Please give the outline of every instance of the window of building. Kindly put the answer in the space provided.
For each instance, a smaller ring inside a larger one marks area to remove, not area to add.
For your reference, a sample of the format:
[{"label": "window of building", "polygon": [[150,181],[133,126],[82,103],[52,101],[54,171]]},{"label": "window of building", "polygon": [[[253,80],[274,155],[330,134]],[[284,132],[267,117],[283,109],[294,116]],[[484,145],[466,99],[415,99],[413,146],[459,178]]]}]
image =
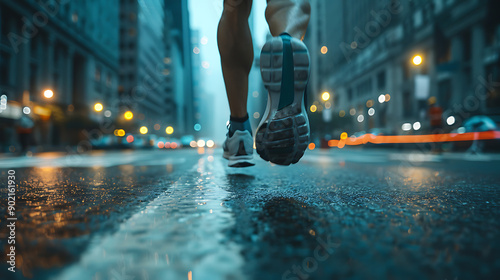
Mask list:
[{"label": "window of building", "polygon": [[464,61],[470,61],[472,56],[471,35],[470,31],[465,31],[462,36],[463,48],[463,55]]},{"label": "window of building", "polygon": [[412,117],[413,113],[413,106],[411,98],[411,94],[410,91],[405,91],[403,94],[403,116],[404,118],[408,118]]},{"label": "window of building", "polygon": [[137,32],[135,28],[130,28],[128,31],[129,36],[134,37],[136,36]]},{"label": "window of building", "polygon": [[[489,109],[495,109],[496,112],[500,111],[500,86],[493,84],[491,89],[488,92],[487,96],[486,107]],[[492,81],[499,81],[500,79],[500,62],[495,62],[497,63],[493,63],[486,66],[486,76],[492,75]]]},{"label": "window of building", "polygon": [[440,106],[445,110],[449,108],[452,93],[451,92],[451,80],[449,79],[445,79],[447,80],[443,80],[438,83],[438,96],[437,101]]},{"label": "window of building", "polygon": [[451,40],[443,36],[438,38],[439,41],[437,42],[436,46],[436,50],[437,60],[438,64],[449,62],[451,59]]},{"label": "window of building", "polygon": [[77,13],[73,13],[71,17],[71,20],[75,23],[77,23],[79,18]]},{"label": "window of building", "polygon": [[484,26],[485,34],[485,40],[486,46],[493,46],[499,43],[500,41],[500,24],[493,24],[489,22],[486,22]]},{"label": "window of building", "polygon": [[107,77],[106,78],[106,85],[109,87],[111,87],[112,83],[112,79],[110,74],[108,73]]},{"label": "window of building", "polygon": [[384,69],[377,74],[377,89],[380,90],[384,90],[386,87],[386,74]]},{"label": "window of building", "polygon": [[406,80],[410,78],[410,66],[408,62],[406,61],[405,60],[402,64],[403,76],[404,80]]},{"label": "window of building", "polygon": [[96,67],[95,72],[95,79],[96,81],[100,81],[101,79],[101,71],[100,67]]},{"label": "window of building", "polygon": [[347,92],[348,101],[350,101],[348,102],[352,101],[353,97],[353,92],[352,88],[349,88]]},{"label": "window of building", "polygon": [[30,72],[29,85],[31,96],[34,97],[34,100],[38,100],[39,96],[40,98],[38,87],[38,65],[35,63],[30,63]]},{"label": "window of building", "polygon": [[[9,65],[10,63],[10,57],[11,57],[9,53],[2,51],[0,51],[0,69],[10,69]],[[3,85],[8,85],[9,83],[10,75],[10,71],[4,71],[6,72],[1,75],[0,76],[0,84]]]}]

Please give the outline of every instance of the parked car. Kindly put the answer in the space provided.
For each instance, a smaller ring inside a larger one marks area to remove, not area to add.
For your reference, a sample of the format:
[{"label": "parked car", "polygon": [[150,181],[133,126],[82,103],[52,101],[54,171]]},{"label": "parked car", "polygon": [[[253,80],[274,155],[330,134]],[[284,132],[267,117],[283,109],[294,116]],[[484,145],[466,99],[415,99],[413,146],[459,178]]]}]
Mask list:
[{"label": "parked car", "polygon": [[[477,133],[489,131],[495,131],[500,129],[499,119],[498,116],[492,116],[478,115],[465,120],[462,126],[457,129],[453,130],[452,133]],[[486,150],[491,150],[500,151],[500,139],[492,139],[490,140],[483,140],[461,141],[453,142],[453,150],[467,150],[471,152],[477,153]]]}]

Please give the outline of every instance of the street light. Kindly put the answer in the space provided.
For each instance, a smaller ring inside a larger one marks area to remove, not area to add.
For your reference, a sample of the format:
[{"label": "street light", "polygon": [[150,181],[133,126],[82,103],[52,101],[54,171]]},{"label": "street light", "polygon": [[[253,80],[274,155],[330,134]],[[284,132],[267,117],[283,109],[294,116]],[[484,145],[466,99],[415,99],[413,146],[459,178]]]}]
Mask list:
[{"label": "street light", "polygon": [[48,89],[49,90],[45,90],[43,94],[44,94],[44,97],[48,99],[52,98],[54,94],[52,90]]},{"label": "street light", "polygon": [[322,100],[324,101],[328,101],[330,98],[330,93],[325,91],[325,92],[322,93]]},{"label": "street light", "polygon": [[169,135],[173,134],[174,130],[172,126],[168,126],[166,129],[166,133]]},{"label": "street light", "polygon": [[103,109],[103,105],[100,103],[96,103],[94,106],[94,110],[97,112],[101,112]]},{"label": "street light", "polygon": [[133,113],[130,111],[128,111],[124,113],[124,118],[127,120],[132,120],[133,118]]},{"label": "street light", "polygon": [[142,126],[140,129],[140,133],[143,134],[147,134],[148,132],[148,128],[146,126]]},{"label": "street light", "polygon": [[422,57],[419,55],[415,55],[412,60],[413,64],[417,66],[421,64],[423,61]]}]

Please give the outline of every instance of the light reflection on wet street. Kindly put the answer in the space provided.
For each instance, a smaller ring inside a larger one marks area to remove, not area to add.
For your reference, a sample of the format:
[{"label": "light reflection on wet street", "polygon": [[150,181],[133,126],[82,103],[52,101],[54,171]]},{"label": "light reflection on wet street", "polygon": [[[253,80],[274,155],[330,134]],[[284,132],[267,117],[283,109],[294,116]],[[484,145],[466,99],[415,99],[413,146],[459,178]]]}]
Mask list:
[{"label": "light reflection on wet street", "polygon": [[[497,156],[468,157],[452,154],[439,156],[389,152],[378,150],[309,151],[299,165],[287,167],[274,166],[259,159],[255,168],[228,169],[219,151],[208,150],[200,155],[195,149],[163,152],[142,151],[118,153],[99,153],[82,157],[77,162],[56,154],[46,158],[2,159],[0,173],[4,179],[9,167],[15,169],[18,178],[17,197],[17,244],[19,273],[13,278],[2,263],[1,279],[225,279],[314,279],[359,278],[451,279],[490,278],[500,273],[500,220],[499,161]],[[2,238],[2,256],[8,246]],[[1,213],[6,213],[5,203],[0,206]],[[7,236],[6,228],[2,226],[2,236]],[[7,216],[2,214],[2,225]],[[5,198],[6,189],[0,191]]]}]

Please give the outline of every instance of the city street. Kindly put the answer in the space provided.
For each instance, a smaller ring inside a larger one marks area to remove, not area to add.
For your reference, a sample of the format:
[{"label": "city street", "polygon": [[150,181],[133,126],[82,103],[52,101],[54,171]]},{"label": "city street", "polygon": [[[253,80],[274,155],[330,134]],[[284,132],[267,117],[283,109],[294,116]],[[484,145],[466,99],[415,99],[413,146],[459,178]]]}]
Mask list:
[{"label": "city street", "polygon": [[[255,157],[256,167],[237,169],[228,168],[219,148],[200,150],[195,149],[95,152],[82,155],[47,153],[28,158],[8,157],[0,158],[1,185],[5,187],[9,170],[16,171],[16,274],[9,272],[4,261],[0,274],[1,279],[335,279],[492,279],[500,275],[500,154],[475,155],[455,153],[438,155],[420,152],[359,148],[308,151],[299,164],[287,167],[276,166]],[[2,226],[7,218],[7,187],[1,188]],[[8,228],[1,226],[2,255],[6,255]]]}]

